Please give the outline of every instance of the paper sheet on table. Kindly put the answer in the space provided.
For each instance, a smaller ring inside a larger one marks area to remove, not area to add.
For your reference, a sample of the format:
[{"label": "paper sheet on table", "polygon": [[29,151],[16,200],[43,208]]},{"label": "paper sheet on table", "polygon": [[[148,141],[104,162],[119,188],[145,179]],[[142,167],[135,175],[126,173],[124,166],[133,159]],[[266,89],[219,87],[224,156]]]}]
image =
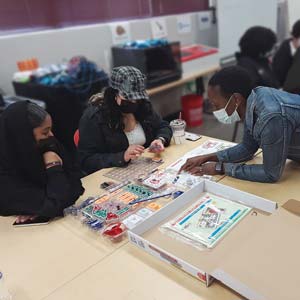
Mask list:
[{"label": "paper sheet on table", "polygon": [[168,170],[179,171],[182,165],[186,162],[188,158],[190,158],[201,155],[205,155],[211,153],[217,152],[231,147],[237,144],[234,143],[221,141],[213,140],[209,140],[204,143],[198,147],[188,152],[182,157],[176,161],[166,168]]}]

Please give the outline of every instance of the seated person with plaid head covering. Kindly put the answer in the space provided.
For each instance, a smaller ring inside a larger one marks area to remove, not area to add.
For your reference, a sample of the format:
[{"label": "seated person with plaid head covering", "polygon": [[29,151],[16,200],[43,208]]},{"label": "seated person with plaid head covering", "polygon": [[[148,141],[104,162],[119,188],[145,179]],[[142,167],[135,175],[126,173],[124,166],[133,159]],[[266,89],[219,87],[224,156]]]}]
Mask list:
[{"label": "seated person with plaid head covering", "polygon": [[153,109],[145,88],[145,76],[136,68],[129,66],[115,67],[111,72],[110,85],[103,94],[96,94],[90,100],[90,105],[85,112],[80,121],[78,153],[82,169],[89,174],[103,168],[116,167],[120,167],[124,166],[141,155],[146,148],[150,146],[150,151],[155,152],[160,152],[164,151],[164,147],[169,145],[172,135],[172,131],[168,123],[161,118]]}]

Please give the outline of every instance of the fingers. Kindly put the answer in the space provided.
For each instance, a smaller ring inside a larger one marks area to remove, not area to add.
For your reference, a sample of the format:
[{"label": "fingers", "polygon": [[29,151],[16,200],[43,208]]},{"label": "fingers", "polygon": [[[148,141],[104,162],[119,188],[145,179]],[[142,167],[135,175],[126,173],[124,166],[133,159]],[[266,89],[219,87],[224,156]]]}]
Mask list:
[{"label": "fingers", "polygon": [[26,216],[20,215],[22,216],[18,216],[16,220],[16,223],[23,223],[26,219],[27,216]]},{"label": "fingers", "polygon": [[192,175],[197,176],[202,176],[204,175],[204,171],[202,166],[197,166],[193,168],[188,172]]},{"label": "fingers", "polygon": [[164,146],[161,140],[158,139],[153,141],[148,149],[149,152],[154,153],[159,153],[163,151],[164,151]]},{"label": "fingers", "polygon": [[17,216],[16,223],[23,223],[27,221],[28,220],[32,220],[36,217],[35,216],[21,215],[19,216]]},{"label": "fingers", "polygon": [[141,154],[142,153],[144,152],[145,148],[143,146],[137,145],[133,145],[133,149],[132,150],[136,152]]},{"label": "fingers", "polygon": [[178,173],[181,173],[182,171],[186,171],[186,170],[190,165],[190,159],[187,159],[186,161],[181,167]]},{"label": "fingers", "polygon": [[165,148],[164,147],[163,145],[151,145],[148,150],[149,152],[154,153],[159,153],[163,152]]},{"label": "fingers", "polygon": [[141,154],[140,153],[132,152],[130,154],[129,152],[129,157],[130,159],[134,159],[138,158]]},{"label": "fingers", "polygon": [[160,146],[162,147],[157,148],[155,152],[156,153],[160,153],[164,151],[165,150],[164,146]]},{"label": "fingers", "polygon": [[61,157],[54,152],[50,151],[43,153],[44,161],[45,163],[49,163],[55,161],[60,161],[61,164],[62,162],[62,161]]},{"label": "fingers", "polygon": [[183,171],[185,171],[185,166],[187,164],[185,164],[183,165],[182,165],[178,172],[178,174],[182,172]]},{"label": "fingers", "polygon": [[186,170],[187,167],[187,163],[186,163],[182,165],[178,172],[178,173],[182,173],[181,172]]},{"label": "fingers", "polygon": [[140,157],[141,154],[137,153],[131,153],[129,156],[131,160],[138,159],[136,158]]},{"label": "fingers", "polygon": [[135,159],[139,157],[144,151],[145,148],[142,146],[138,145],[134,145],[130,147],[129,155],[130,159]]},{"label": "fingers", "polygon": [[132,155],[139,155],[143,153],[144,152],[142,152],[138,150],[133,150],[129,153]]},{"label": "fingers", "polygon": [[134,159],[138,158],[144,151],[146,149],[142,146],[138,145],[130,145],[126,151],[125,150],[124,157],[125,161],[127,161],[127,163],[130,159]]},{"label": "fingers", "polygon": [[194,168],[198,166],[200,166],[207,162],[207,158],[204,156],[194,156],[196,157],[192,157],[188,159],[187,159],[186,163],[183,165],[179,171],[179,173],[183,171],[189,172]]},{"label": "fingers", "polygon": [[196,163],[188,162],[188,161],[180,168],[179,173],[183,171],[187,172],[191,172],[189,171],[191,170],[198,165]]},{"label": "fingers", "polygon": [[197,167],[197,164],[195,163],[190,163],[189,165],[188,163],[184,169],[184,171],[189,172],[196,167]]}]

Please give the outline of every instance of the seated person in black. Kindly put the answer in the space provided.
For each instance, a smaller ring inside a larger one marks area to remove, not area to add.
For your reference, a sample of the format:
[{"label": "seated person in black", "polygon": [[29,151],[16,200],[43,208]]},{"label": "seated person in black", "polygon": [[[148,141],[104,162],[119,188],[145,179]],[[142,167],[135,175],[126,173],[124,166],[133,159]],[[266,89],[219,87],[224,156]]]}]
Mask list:
[{"label": "seated person in black", "polygon": [[300,46],[300,19],[292,27],[291,37],[283,41],[274,56],[272,64],[274,72],[281,86],[283,86],[287,76],[289,70],[293,64],[294,56]]},{"label": "seated person in black", "polygon": [[80,120],[78,153],[82,169],[87,173],[91,173],[103,168],[126,166],[131,160],[138,158],[144,152],[145,148],[150,146],[150,151],[155,152],[160,152],[164,150],[164,147],[169,145],[172,136],[172,132],[168,123],[162,120],[160,116],[153,110],[151,103],[145,89],[145,77],[138,69],[128,66],[113,68],[110,80],[110,85],[103,94],[94,95],[91,99],[91,103]]},{"label": "seated person in black", "polygon": [[63,215],[63,209],[73,204],[76,200],[84,191],[80,179],[80,172],[72,166],[60,145],[53,136],[51,131],[52,123],[50,115],[43,109],[37,105],[28,101],[22,101],[10,105],[2,114],[0,118],[0,189],[1,193],[0,200],[0,215],[4,216],[15,215],[19,216],[17,220],[21,222],[34,218],[35,216],[54,217]]},{"label": "seated person in black", "polygon": [[247,70],[248,73],[253,81],[254,87],[259,86],[264,86],[278,88],[279,84],[275,75],[272,70],[270,61],[269,54],[272,50],[275,44],[277,39],[275,34],[272,30],[264,27],[256,26],[250,28],[244,33],[239,42],[240,52],[236,53],[237,64]]}]

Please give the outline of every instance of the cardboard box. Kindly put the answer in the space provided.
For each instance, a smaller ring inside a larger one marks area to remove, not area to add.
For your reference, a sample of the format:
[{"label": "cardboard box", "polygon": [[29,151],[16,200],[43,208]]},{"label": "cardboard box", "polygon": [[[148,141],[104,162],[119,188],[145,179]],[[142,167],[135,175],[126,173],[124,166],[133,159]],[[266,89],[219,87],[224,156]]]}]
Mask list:
[{"label": "cardboard box", "polygon": [[182,69],[184,74],[192,73],[199,69],[208,68],[212,66],[220,64],[220,58],[218,49],[204,45],[199,44],[189,45],[190,46],[181,47],[181,53]]},{"label": "cardboard box", "polygon": [[[300,282],[298,272],[300,265],[298,257],[300,252],[300,220],[299,216],[300,206],[298,201],[287,202],[286,208],[278,208],[275,202],[213,182],[204,180],[195,187],[173,201],[132,230],[128,232],[129,241],[141,249],[162,260],[179,268],[195,277],[209,286],[213,279],[217,279],[246,298],[256,300],[288,300],[300,299]],[[209,192],[234,201],[242,202],[246,205],[250,206],[254,209],[232,229],[213,249],[202,251],[168,236],[160,231],[159,227],[198,200],[202,192]]]}]

